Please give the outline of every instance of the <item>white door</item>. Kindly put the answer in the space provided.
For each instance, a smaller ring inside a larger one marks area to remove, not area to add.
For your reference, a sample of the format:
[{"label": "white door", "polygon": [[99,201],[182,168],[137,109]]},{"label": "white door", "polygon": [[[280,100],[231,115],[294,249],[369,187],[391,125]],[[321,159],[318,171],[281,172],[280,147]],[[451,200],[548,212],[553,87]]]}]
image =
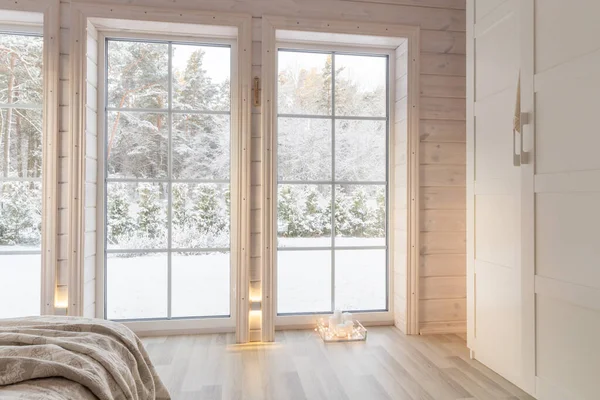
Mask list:
[{"label": "white door", "polygon": [[[532,36],[521,19],[529,17],[528,1],[477,0],[468,2],[468,57],[467,61],[468,81],[468,250],[468,344],[477,359],[525,390],[532,392],[534,368],[533,339],[533,276],[530,243],[533,237],[532,223],[528,215],[533,203],[532,167],[521,153],[521,137],[518,133],[513,136],[513,117],[515,113],[518,80],[520,75],[522,96],[521,111],[526,111],[532,90],[529,62],[520,52]],[[525,151],[530,146],[525,141]]]},{"label": "white door", "polygon": [[[598,106],[600,99],[600,28],[598,21],[600,1],[582,1],[543,0],[535,3],[535,23],[536,174],[535,179],[536,203],[535,215],[536,221],[536,397],[540,400],[591,400],[600,398],[600,340],[600,236],[598,229],[600,222],[600,168],[598,122]],[[562,29],[556,29],[558,20]]]}]

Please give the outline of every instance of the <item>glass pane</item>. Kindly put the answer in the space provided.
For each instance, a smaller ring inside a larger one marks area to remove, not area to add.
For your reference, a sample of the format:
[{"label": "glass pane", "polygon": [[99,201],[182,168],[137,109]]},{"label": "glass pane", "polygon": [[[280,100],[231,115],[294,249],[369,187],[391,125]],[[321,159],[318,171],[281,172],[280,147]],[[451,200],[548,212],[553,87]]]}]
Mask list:
[{"label": "glass pane", "polygon": [[226,251],[216,253],[174,253],[172,257],[172,317],[205,316],[228,316],[230,312],[230,254]]},{"label": "glass pane", "polygon": [[331,54],[300,52],[278,51],[278,114],[287,114],[331,115],[332,96],[331,69]]},{"label": "glass pane", "polygon": [[336,250],[335,257],[335,307],[342,310],[382,310],[386,309],[387,278],[386,259],[386,250],[370,249],[368,250]]},{"label": "glass pane", "polygon": [[42,195],[41,182],[26,182],[22,181],[18,182],[0,182],[0,250],[6,250],[15,251],[24,250],[35,251],[40,250],[41,242],[42,206]]},{"label": "glass pane", "polygon": [[323,119],[285,118],[278,118],[278,179],[295,181],[300,180],[330,180],[332,165],[331,145],[332,140],[331,129],[331,121]]},{"label": "glass pane", "polygon": [[41,105],[43,101],[43,38],[39,36],[15,35],[1,33],[0,36],[0,104],[20,104]]},{"label": "glass pane", "polygon": [[384,246],[386,242],[386,191],[384,185],[336,185],[335,204],[336,246]]},{"label": "glass pane", "polygon": [[173,179],[180,179],[228,180],[230,175],[230,117],[226,115],[194,114],[173,114]]},{"label": "glass pane", "polygon": [[172,183],[172,220],[173,224],[172,233],[172,247],[177,248],[187,249],[194,248],[229,248],[230,238],[230,191],[229,184],[202,184]]},{"label": "glass pane", "polygon": [[[41,287],[41,255],[6,255],[0,254],[0,318],[7,318],[40,315]],[[4,247],[0,245],[0,251]]]},{"label": "glass pane", "polygon": [[108,107],[125,108],[153,108],[164,109],[168,108],[168,43],[153,43],[134,41],[122,41],[108,40],[107,45],[107,78],[108,88],[107,93]]},{"label": "glass pane", "polygon": [[278,185],[278,247],[322,247],[331,246],[331,185]]},{"label": "glass pane", "polygon": [[335,55],[335,113],[339,116],[369,116],[386,117],[387,57],[362,56],[350,55]]},{"label": "glass pane", "polygon": [[107,218],[107,249],[136,249],[167,248],[167,185],[156,183],[120,183],[108,182],[107,187],[107,202],[106,206]]},{"label": "glass pane", "polygon": [[4,109],[0,110],[0,151],[2,158],[0,165],[0,177],[41,177],[42,161],[42,111],[35,109],[15,109]]},{"label": "glass pane", "polygon": [[107,254],[106,275],[107,300],[106,311],[108,319],[134,319],[167,317],[168,297],[168,263],[166,254]]},{"label": "glass pane", "polygon": [[216,47],[192,45],[172,44],[173,56],[172,60],[173,70],[173,105],[174,109],[193,110],[211,110],[228,111],[230,107],[230,78],[231,64],[229,47]]},{"label": "glass pane", "polygon": [[290,313],[331,312],[331,250],[318,250],[316,251],[278,251],[277,256],[277,314]]},{"label": "glass pane", "polygon": [[107,112],[107,151],[106,149],[108,178],[163,178],[167,177],[168,151],[168,114],[160,113],[114,112]]},{"label": "glass pane", "polygon": [[386,181],[386,121],[378,121],[336,120],[335,154],[336,180],[341,181]]}]

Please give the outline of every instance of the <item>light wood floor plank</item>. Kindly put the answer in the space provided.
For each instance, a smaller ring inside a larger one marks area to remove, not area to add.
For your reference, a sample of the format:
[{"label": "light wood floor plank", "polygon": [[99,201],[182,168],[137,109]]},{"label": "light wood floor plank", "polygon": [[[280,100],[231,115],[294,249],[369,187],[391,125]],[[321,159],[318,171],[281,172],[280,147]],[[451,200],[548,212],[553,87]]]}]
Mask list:
[{"label": "light wood floor plank", "polygon": [[368,342],[324,344],[314,331],[292,331],[276,332],[276,343],[236,345],[234,334],[193,335],[148,338],[143,341],[162,379],[169,389],[174,400],[395,400],[460,400],[533,399],[525,393],[475,360],[471,360],[463,338],[457,335],[406,336],[393,327],[370,327]]}]

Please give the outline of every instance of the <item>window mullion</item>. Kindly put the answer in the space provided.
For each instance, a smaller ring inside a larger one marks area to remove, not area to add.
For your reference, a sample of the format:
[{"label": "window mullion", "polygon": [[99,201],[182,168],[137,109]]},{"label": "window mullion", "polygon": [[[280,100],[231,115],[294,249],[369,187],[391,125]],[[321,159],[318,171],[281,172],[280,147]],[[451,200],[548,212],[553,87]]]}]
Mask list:
[{"label": "window mullion", "polygon": [[335,96],[335,53],[331,53],[331,100],[331,113],[332,117],[331,122],[332,126],[331,130],[332,138],[332,167],[331,178],[332,182],[331,211],[331,238],[332,242],[331,259],[331,311],[335,311],[335,197],[335,178],[336,180],[335,171]]},{"label": "window mullion", "polygon": [[168,42],[168,113],[167,117],[168,123],[167,160],[167,172],[168,176],[167,189],[167,236],[168,234],[167,242],[168,252],[167,256],[168,266],[167,313],[167,318],[171,319],[172,307],[172,230],[172,153],[172,125],[173,121],[172,114],[172,59],[173,55],[172,46],[172,42]]}]

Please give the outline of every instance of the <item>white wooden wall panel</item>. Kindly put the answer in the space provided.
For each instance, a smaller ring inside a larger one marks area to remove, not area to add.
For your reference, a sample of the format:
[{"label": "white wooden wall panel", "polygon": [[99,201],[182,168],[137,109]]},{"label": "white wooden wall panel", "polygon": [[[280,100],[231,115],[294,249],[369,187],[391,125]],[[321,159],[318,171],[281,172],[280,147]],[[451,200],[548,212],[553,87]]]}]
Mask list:
[{"label": "white wooden wall panel", "polygon": [[97,142],[98,142],[97,131],[98,123],[97,119],[98,101],[98,34],[94,26],[88,22],[87,27],[86,58],[86,94],[85,98],[86,116],[86,121],[84,142],[85,148],[85,178],[83,227],[84,237],[84,252],[83,256],[84,270],[82,281],[84,286],[82,303],[83,316],[92,318],[96,316],[96,270],[97,238],[96,226],[97,206],[98,164]]},{"label": "white wooden wall panel", "polygon": [[396,70],[394,116],[396,123],[394,132],[395,136],[392,141],[395,154],[394,165],[389,167],[394,168],[394,186],[397,190],[391,198],[394,199],[392,204],[394,216],[393,235],[393,254],[391,258],[394,267],[394,296],[393,300],[394,308],[394,323],[401,330],[406,333],[408,320],[406,312],[408,302],[407,295],[408,277],[406,267],[408,258],[407,239],[409,224],[408,218],[407,185],[407,176],[408,172],[407,155],[409,138],[407,136],[408,129],[406,117],[407,112],[408,86],[408,66],[407,62],[408,48],[406,43],[396,50],[395,64]]}]

